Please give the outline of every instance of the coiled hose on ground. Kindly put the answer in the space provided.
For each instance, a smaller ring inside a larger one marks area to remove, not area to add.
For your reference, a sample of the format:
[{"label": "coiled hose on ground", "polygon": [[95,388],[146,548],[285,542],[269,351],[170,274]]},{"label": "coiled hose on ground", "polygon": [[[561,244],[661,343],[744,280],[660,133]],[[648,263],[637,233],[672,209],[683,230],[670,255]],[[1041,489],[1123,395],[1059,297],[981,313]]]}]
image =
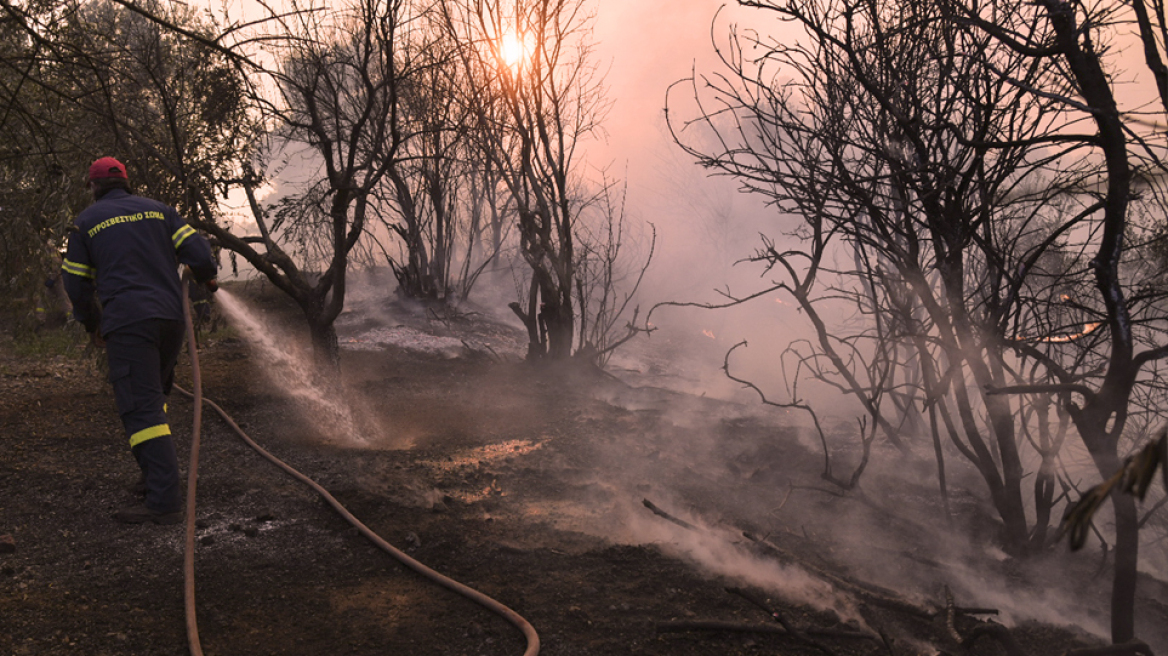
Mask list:
[{"label": "coiled hose on ground", "polygon": [[184,597],[189,648],[191,656],[203,656],[198,634],[194,586],[194,569],[196,494],[201,427],[201,410],[204,403],[214,409],[240,438],[262,456],[290,475],[313,489],[346,520],[377,546],[388,553],[408,568],[499,615],[517,627],[524,635],[527,645],[523,656],[538,656],[540,644],[538,635],[532,625],[516,612],[488,596],[432,569],[394,547],[366,526],[354,516],[322,486],[265,450],[249,437],[219,405],[203,397],[197,347],[189,300],[184,286],[184,306],[188,344],[191,363],[193,392],[174,385],[175,389],[194,400],[194,413],[188,476],[186,511],[186,542],[184,562]]}]

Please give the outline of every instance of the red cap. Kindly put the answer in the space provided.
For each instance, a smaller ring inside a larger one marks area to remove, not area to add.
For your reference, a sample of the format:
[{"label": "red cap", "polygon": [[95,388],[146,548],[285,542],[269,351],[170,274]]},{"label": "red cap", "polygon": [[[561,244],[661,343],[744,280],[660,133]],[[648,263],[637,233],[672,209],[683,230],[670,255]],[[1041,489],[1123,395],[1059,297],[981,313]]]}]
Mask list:
[{"label": "red cap", "polygon": [[89,170],[89,179],[94,180],[106,178],[115,178],[128,179],[125,167],[121,162],[112,157],[104,157],[95,161],[91,166]]}]

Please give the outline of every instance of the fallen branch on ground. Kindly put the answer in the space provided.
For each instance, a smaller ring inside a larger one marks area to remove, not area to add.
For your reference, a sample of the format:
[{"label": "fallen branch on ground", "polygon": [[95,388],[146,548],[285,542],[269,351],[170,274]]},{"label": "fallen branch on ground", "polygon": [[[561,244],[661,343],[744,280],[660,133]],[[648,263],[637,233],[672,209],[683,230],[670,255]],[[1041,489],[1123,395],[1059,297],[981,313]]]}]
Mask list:
[{"label": "fallen branch on ground", "polygon": [[726,591],[741,597],[761,609],[777,621],[790,636],[807,645],[815,648],[831,656],[836,656],[836,652],[828,646],[806,633],[797,629],[787,621],[782,614],[772,609],[763,601],[748,591],[741,588],[727,587]]},{"label": "fallen branch on ground", "polygon": [[988,636],[997,640],[1004,648],[1008,656],[1028,656],[1015,639],[1012,633],[1004,626],[991,622],[982,623],[974,627],[963,637],[959,632],[956,625],[956,617],[960,611],[955,604],[953,595],[947,584],[944,589],[946,604],[946,626],[954,640],[963,647],[970,648],[981,636]]},{"label": "fallen branch on ground", "polygon": [[892,593],[888,591],[875,591],[866,587],[797,559],[783,550],[764,539],[747,532],[743,532],[743,536],[772,556],[784,562],[794,562],[812,574],[872,604],[927,619],[932,619],[935,614],[912,604],[892,597]]},{"label": "fallen branch on ground", "polygon": [[699,530],[695,526],[675,517],[655,506],[652,502],[647,499],[643,499],[642,504],[648,509],[655,514],[671,522],[689,530]]},{"label": "fallen branch on ground", "polygon": [[1133,640],[1126,643],[1111,645],[1103,647],[1070,650],[1065,653],[1066,656],[1155,656],[1149,646],[1141,641],[1137,640]]},{"label": "fallen branch on ground", "polygon": [[[658,622],[655,626],[657,633],[675,633],[695,631],[719,631],[743,633],[754,633],[780,635],[792,635],[781,626],[777,626],[773,624],[754,624],[704,620],[682,620],[676,621]],[[802,633],[810,636],[847,639],[880,640],[878,636],[856,631],[833,629],[808,629]]]}]

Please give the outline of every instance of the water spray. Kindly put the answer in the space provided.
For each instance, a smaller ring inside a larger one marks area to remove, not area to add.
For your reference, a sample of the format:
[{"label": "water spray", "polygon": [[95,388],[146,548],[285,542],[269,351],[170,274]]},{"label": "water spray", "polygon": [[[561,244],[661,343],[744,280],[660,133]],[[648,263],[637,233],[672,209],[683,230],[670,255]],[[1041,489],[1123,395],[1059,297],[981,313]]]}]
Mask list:
[{"label": "water spray", "polygon": [[[195,404],[187,491],[186,522],[186,546],[184,556],[184,598],[189,650],[191,656],[203,656],[197,626],[194,586],[194,563],[196,499],[201,430],[201,411],[203,403],[213,408],[240,438],[262,456],[298,480],[309,486],[364,536],[404,565],[434,582],[473,601],[510,622],[523,633],[527,646],[522,656],[539,656],[540,640],[533,626],[515,611],[486,595],[430,568],[394,547],[362,523],[320,485],[273,455],[254,442],[219,405],[203,397],[198,355],[189,300],[184,284],[184,310],[192,371],[193,392],[174,385],[175,389],[194,400]],[[218,295],[225,310],[245,319],[250,318],[236,299],[220,289]],[[260,325],[252,319],[250,325]]]},{"label": "water spray", "polygon": [[316,424],[316,428],[332,436],[341,436],[344,441],[364,445],[366,441],[358,428],[351,409],[335,391],[320,383],[311,355],[304,355],[293,348],[294,340],[267,325],[239,299],[222,288],[216,295],[217,300],[232,326],[237,329],[249,344],[261,352],[269,364],[263,368],[265,375],[293,399],[306,408],[305,417]]}]

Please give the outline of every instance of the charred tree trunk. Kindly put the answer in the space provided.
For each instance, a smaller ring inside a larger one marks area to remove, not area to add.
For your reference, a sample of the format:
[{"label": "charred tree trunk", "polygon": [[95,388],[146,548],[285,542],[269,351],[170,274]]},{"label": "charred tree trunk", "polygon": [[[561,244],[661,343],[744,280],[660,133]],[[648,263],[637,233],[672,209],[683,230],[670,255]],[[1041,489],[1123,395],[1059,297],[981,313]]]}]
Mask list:
[{"label": "charred tree trunk", "polygon": [[[1135,601],[1138,575],[1137,571],[1139,550],[1139,517],[1134,496],[1127,494],[1115,493],[1110,495],[1115,516],[1115,540],[1114,547],[1115,565],[1111,599],[1111,620],[1112,642],[1116,644],[1126,643],[1135,637]],[[1123,463],[1118,454],[1117,444],[1118,440],[1110,435],[1118,432],[1114,427],[1110,433],[1106,429],[1111,413],[1101,414],[1097,408],[1088,407],[1084,411],[1072,412],[1077,427],[1104,481],[1122,469]]]},{"label": "charred tree trunk", "polygon": [[[1104,216],[1098,252],[1092,261],[1097,289],[1105,307],[1110,339],[1106,373],[1097,392],[1088,395],[1083,408],[1071,407],[1071,415],[1103,478],[1108,478],[1123,465],[1118,457],[1118,442],[1126,422],[1127,410],[1139,365],[1135,363],[1130,310],[1121,284],[1119,271],[1133,178],[1127,146],[1127,138],[1109,78],[1091,41],[1080,38],[1084,30],[1072,6],[1060,0],[1041,0],[1056,37],[1056,44],[1092,113],[1097,132],[1095,140],[1105,159],[1107,185],[1103,208]],[[1112,591],[1111,626],[1113,643],[1124,643],[1134,638],[1134,615],[1138,554],[1138,523],[1134,500],[1126,495],[1112,495],[1116,518],[1115,572]]]},{"label": "charred tree trunk", "polygon": [[574,320],[572,304],[569,293],[561,293],[558,289],[554,294],[550,296],[551,301],[543,303],[540,312],[541,322],[546,329],[547,341],[547,355],[550,359],[559,360],[565,359],[571,356],[574,337]]},{"label": "charred tree trunk", "polygon": [[339,373],[340,367],[339,345],[334,323],[343,305],[345,286],[344,262],[342,261],[339,273],[335,267],[324,273],[314,289],[309,293],[297,299],[308,323],[312,346],[314,363],[319,373],[332,377]]},{"label": "charred tree trunk", "polygon": [[398,292],[410,299],[437,299],[437,293],[430,273],[431,267],[421,226],[421,211],[407,180],[394,168],[386,174],[392,185],[400,216],[400,222],[390,226],[391,230],[398,235],[405,247],[405,262],[399,262],[391,257],[388,263],[398,283]]},{"label": "charred tree trunk", "polygon": [[335,371],[340,367],[339,345],[336,330],[332,321],[323,321],[318,318],[307,316],[313,349],[314,357],[318,370],[325,371]]},{"label": "charred tree trunk", "polygon": [[534,361],[542,358],[546,352],[546,338],[541,327],[541,318],[539,309],[539,286],[537,281],[533,278],[529,286],[528,302],[526,312],[518,301],[509,304],[510,309],[514,312],[524,325],[527,331],[529,339],[528,350],[525,358],[529,361]]},{"label": "charred tree trunk", "polygon": [[435,163],[436,170],[430,171],[426,177],[427,187],[434,214],[434,228],[433,255],[427,269],[430,281],[432,298],[445,300],[449,292],[450,264],[449,241],[453,236],[453,225],[454,213],[448,203],[448,195],[444,186],[442,177],[437,169],[439,164]]},{"label": "charred tree trunk", "polygon": [[1113,583],[1111,603],[1111,619],[1112,641],[1117,644],[1128,642],[1135,637],[1135,605],[1138,575],[1139,535],[1139,522],[1135,498],[1127,494],[1114,494],[1112,500],[1116,521],[1115,532],[1115,573]]}]

